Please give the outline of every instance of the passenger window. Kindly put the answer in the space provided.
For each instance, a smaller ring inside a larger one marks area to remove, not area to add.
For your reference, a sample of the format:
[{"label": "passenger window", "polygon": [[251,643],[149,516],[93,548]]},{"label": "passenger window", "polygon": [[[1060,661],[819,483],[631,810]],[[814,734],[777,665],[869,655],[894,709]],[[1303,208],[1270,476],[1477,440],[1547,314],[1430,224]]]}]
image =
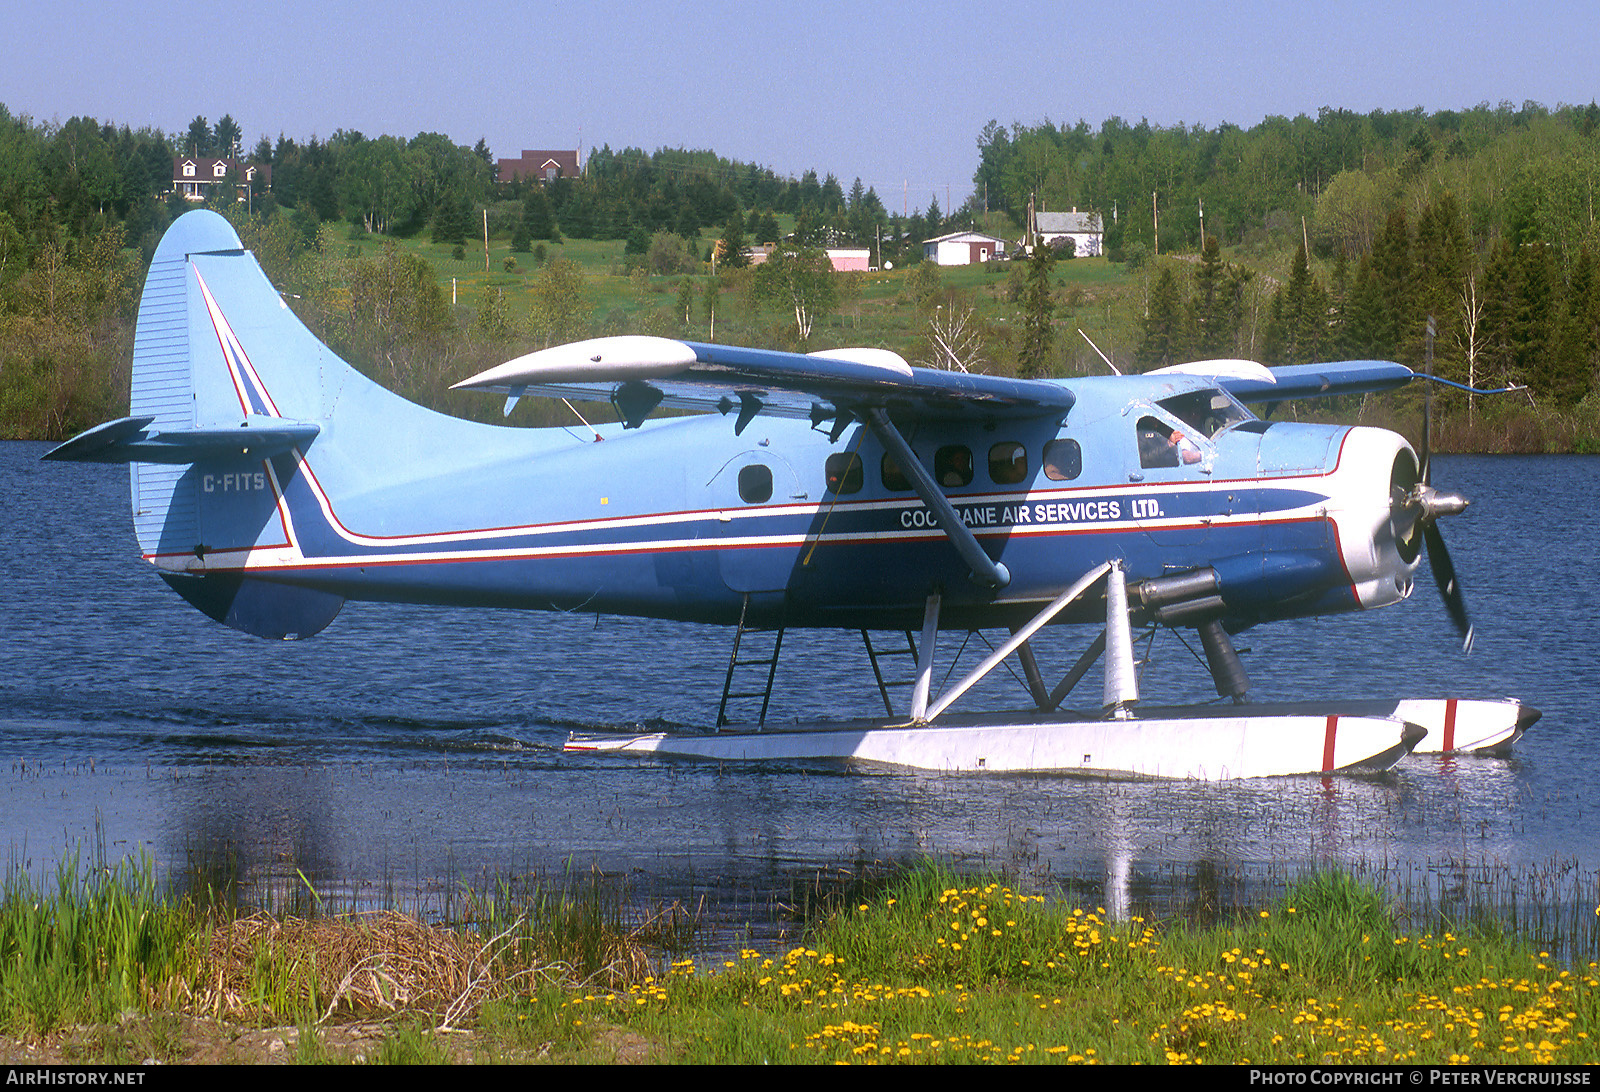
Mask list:
[{"label": "passenger window", "polygon": [[1081,447],[1075,439],[1056,439],[1046,443],[1043,452],[1042,465],[1047,478],[1057,481],[1075,480],[1081,474],[1082,466]]},{"label": "passenger window", "polygon": [[936,450],[934,464],[935,478],[940,485],[947,487],[963,487],[969,485],[973,479],[974,474],[972,453],[967,447],[960,445],[949,445]]},{"label": "passenger window", "polygon": [[851,494],[861,490],[864,480],[863,468],[859,456],[853,453],[836,453],[828,456],[825,465],[825,473],[828,490],[838,495]]},{"label": "passenger window", "polygon": [[992,446],[989,453],[989,477],[997,484],[1018,484],[1026,479],[1028,471],[1028,460],[1026,448],[1022,444],[1014,442],[1001,442]]},{"label": "passenger window", "polygon": [[773,490],[773,477],[770,467],[764,464],[754,463],[740,469],[738,476],[738,488],[741,499],[747,503],[763,503],[771,498]]},{"label": "passenger window", "polygon": [[882,484],[887,489],[893,491],[908,491],[913,488],[912,483],[901,470],[893,456],[886,452],[882,458],[880,466]]}]

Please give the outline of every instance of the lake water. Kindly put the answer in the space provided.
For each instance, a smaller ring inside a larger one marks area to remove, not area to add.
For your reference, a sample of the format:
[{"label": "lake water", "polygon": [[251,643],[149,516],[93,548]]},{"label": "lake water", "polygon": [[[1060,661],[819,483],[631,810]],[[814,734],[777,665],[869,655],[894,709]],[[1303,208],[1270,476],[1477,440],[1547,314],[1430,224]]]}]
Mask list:
[{"label": "lake water", "polygon": [[[296,643],[261,642],[211,622],[173,595],[138,557],[129,524],[127,474],[119,468],[38,462],[46,444],[0,443],[0,846],[33,875],[73,850],[150,854],[161,868],[241,878],[264,898],[291,899],[305,886],[359,901],[445,902],[461,882],[599,867],[651,898],[706,897],[723,920],[789,900],[805,879],[928,856],[1005,870],[1031,884],[1123,904],[1257,893],[1319,862],[1369,865],[1458,887],[1474,869],[1551,877],[1583,899],[1595,886],[1600,850],[1590,755],[1600,660],[1596,581],[1600,460],[1559,457],[1439,457],[1434,480],[1473,498],[1473,508],[1443,525],[1479,633],[1475,653],[1463,657],[1425,571],[1412,601],[1369,614],[1275,625],[1239,638],[1259,698],[1416,695],[1521,698],[1545,711],[1511,758],[1411,758],[1386,776],[1209,784],[1104,782],[1052,776],[955,776],[813,767],[727,767],[561,753],[568,730],[712,723],[732,632],[640,620],[351,604],[320,637]],[[789,633],[772,717],[869,715],[879,702],[857,634]],[[1208,677],[1173,636],[1160,636],[1145,678],[1147,699],[1213,698]],[[1049,634],[1040,659],[1062,671],[1088,636],[1069,629]],[[1021,688],[1002,677],[978,702],[1023,704]]]}]

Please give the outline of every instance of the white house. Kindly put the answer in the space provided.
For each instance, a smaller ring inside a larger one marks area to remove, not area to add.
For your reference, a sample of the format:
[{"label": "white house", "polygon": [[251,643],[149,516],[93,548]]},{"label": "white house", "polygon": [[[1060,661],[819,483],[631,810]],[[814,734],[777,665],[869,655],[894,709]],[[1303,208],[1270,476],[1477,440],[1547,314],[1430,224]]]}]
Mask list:
[{"label": "white house", "polygon": [[926,240],[923,244],[923,259],[932,261],[941,266],[953,266],[985,262],[1003,255],[1006,249],[1006,242],[1000,238],[969,230],[957,232]]},{"label": "white house", "polygon": [[1080,212],[1075,208],[1068,212],[1036,212],[1034,229],[1038,242],[1055,246],[1059,240],[1070,239],[1074,241],[1074,254],[1080,257],[1096,257],[1102,255],[1104,231],[1101,217],[1098,213]]},{"label": "white house", "polygon": [[239,201],[245,201],[250,188],[259,177],[264,187],[271,189],[271,166],[265,164],[243,163],[231,158],[175,157],[173,161],[173,176],[171,189],[183,195],[187,200],[197,202],[205,200],[211,187],[224,182],[230,171],[235,173]]}]

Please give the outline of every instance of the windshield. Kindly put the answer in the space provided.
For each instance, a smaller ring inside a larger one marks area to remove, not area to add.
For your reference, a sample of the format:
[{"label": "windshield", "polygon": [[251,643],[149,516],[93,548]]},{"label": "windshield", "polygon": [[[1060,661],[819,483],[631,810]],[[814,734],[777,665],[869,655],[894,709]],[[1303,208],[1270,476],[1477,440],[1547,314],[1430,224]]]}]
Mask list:
[{"label": "windshield", "polygon": [[1156,403],[1205,437],[1210,439],[1225,428],[1253,418],[1249,411],[1225,392],[1215,387],[1162,399]]}]

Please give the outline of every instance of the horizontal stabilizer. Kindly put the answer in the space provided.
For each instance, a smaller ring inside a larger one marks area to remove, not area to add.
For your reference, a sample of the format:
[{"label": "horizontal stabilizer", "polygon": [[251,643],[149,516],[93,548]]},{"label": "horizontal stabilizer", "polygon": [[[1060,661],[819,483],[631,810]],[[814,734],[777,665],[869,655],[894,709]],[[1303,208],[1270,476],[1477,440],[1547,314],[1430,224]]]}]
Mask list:
[{"label": "horizontal stabilizer", "polygon": [[44,454],[46,460],[112,463],[190,464],[208,459],[247,456],[266,458],[308,445],[320,433],[320,426],[312,422],[289,421],[282,418],[252,415],[235,427],[151,430],[155,417],[129,417],[107,422],[81,433]]}]

